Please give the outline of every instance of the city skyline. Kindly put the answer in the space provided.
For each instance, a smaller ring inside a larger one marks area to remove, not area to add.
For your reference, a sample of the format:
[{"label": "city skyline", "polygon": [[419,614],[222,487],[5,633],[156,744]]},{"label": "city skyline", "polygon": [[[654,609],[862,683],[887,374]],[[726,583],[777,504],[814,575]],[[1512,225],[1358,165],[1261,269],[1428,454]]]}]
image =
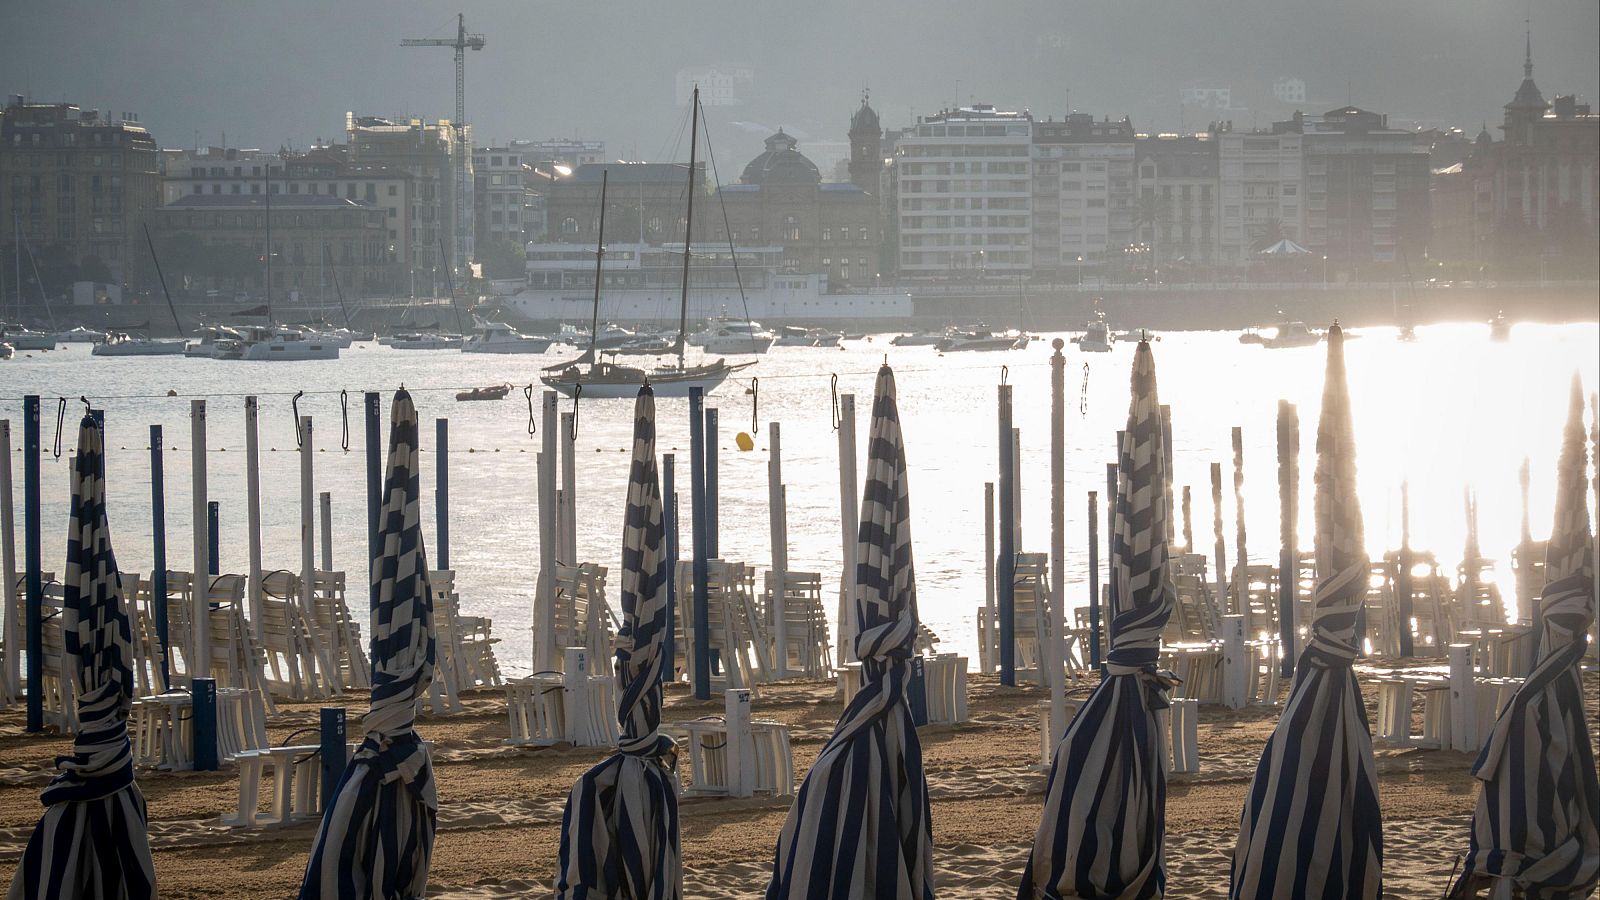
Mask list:
[{"label": "city skyline", "polygon": [[[467,59],[467,118],[478,144],[557,135],[605,140],[613,157],[661,160],[671,157],[685,79],[720,78],[727,88],[708,118],[721,149],[732,160],[746,159],[781,125],[825,165],[842,155],[845,118],[863,87],[870,87],[886,127],[900,127],[945,107],[981,101],[1058,117],[1070,110],[1132,118],[1136,130],[1148,132],[1202,131],[1211,120],[1232,119],[1236,128],[1264,127],[1297,108],[1315,114],[1347,103],[1387,112],[1398,125],[1455,126],[1470,130],[1497,117],[1506,85],[1521,62],[1523,18],[1532,12],[1536,62],[1546,88],[1592,100],[1600,87],[1591,37],[1600,21],[1593,3],[1547,3],[1524,9],[1438,0],[1375,16],[1349,3],[1291,18],[1265,15],[1269,3],[1236,0],[1207,11],[1162,8],[1163,19],[1193,26],[1147,33],[1148,8],[1051,10],[1026,1],[974,17],[952,4],[923,4],[926,15],[909,21],[886,5],[853,11],[835,4],[755,14],[721,2],[699,4],[684,16],[618,5],[538,13],[510,4],[479,4],[468,10],[467,28],[486,34],[487,47]],[[399,12],[364,1],[293,15],[294,7],[232,9],[226,30],[182,13],[183,3],[157,18],[139,4],[110,10],[84,3],[21,3],[6,14],[28,24],[0,35],[0,88],[43,102],[64,100],[111,113],[134,112],[165,147],[221,144],[271,148],[337,139],[345,112],[436,120],[453,116],[449,54],[400,47],[404,37],[441,36],[454,27],[454,7],[433,2]],[[63,70],[43,49],[81,41],[86,34],[115,36],[79,65]],[[592,43],[572,38],[624,10],[639,27]],[[1214,31],[1249,36],[1225,53],[1186,36]],[[1286,51],[1297,29],[1325,35],[1310,51]],[[237,78],[217,78],[218,66],[231,67]]]}]

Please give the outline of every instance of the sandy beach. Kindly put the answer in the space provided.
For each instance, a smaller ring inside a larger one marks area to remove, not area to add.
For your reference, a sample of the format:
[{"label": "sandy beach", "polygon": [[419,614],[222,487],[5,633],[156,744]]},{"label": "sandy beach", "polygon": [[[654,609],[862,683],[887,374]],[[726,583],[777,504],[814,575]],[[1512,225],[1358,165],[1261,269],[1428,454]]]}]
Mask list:
[{"label": "sandy beach", "polygon": [[[460,898],[543,896],[551,889],[563,801],[575,778],[605,755],[596,749],[508,747],[504,701],[497,690],[467,694],[465,713],[420,719],[419,732],[434,745],[440,809],[429,896]],[[1045,696],[1035,687],[1001,688],[993,678],[974,676],[970,684],[971,721],[960,726],[925,728],[921,735],[932,803],[940,897],[999,897],[1011,895],[1038,821],[1045,774],[1038,766],[1038,704]],[[159,888],[164,897],[288,897],[295,894],[315,829],[311,823],[284,829],[231,829],[218,820],[237,803],[237,780],[227,765],[217,773],[139,772],[139,783],[148,801]],[[1236,712],[1208,705],[1199,724],[1202,771],[1170,779],[1167,815],[1169,897],[1223,897],[1240,810],[1258,754],[1277,717],[1276,708],[1254,708]],[[1385,895],[1397,898],[1438,897],[1465,842],[1476,790],[1468,754],[1378,747],[1378,765],[1385,826]],[[686,867],[685,896],[699,898],[759,897],[768,878],[772,848],[791,800],[759,797],[747,800],[694,799],[682,803],[682,851]],[[41,809],[37,794],[71,741],[57,736],[24,736],[20,708],[0,712],[0,878],[7,882]],[[798,781],[816,756],[842,709],[830,684],[787,683],[762,687],[755,703],[755,717],[790,725]],[[316,723],[316,705],[280,704],[282,715],[268,724],[274,744]],[[696,703],[678,685],[668,691],[668,723],[720,712],[720,702]],[[1592,673],[1585,682],[1591,718],[1600,682]],[[365,697],[349,696],[352,717],[365,708]],[[1374,715],[1375,694],[1367,690],[1369,715]]]}]

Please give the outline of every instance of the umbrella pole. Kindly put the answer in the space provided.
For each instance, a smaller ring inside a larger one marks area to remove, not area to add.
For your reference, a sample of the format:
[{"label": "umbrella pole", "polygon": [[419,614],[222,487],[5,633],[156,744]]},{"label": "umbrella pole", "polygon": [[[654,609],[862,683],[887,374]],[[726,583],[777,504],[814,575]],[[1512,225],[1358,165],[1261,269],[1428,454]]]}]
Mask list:
[{"label": "umbrella pole", "polygon": [[171,648],[169,627],[164,470],[162,425],[154,424],[149,426],[150,434],[151,501],[153,549],[153,569],[151,577],[151,597],[154,626],[160,647],[161,690],[171,689]]},{"label": "umbrella pole", "polygon": [[24,396],[24,563],[26,575],[26,640],[27,714],[26,731],[35,733],[43,731],[42,655],[42,556],[40,522],[40,463],[41,447],[40,424],[40,399],[38,395]]},{"label": "umbrella pole", "polygon": [[1088,614],[1089,636],[1088,661],[1091,670],[1099,670],[1101,652],[1100,641],[1100,575],[1099,552],[1099,512],[1097,491],[1088,492],[1087,510],[1089,553],[1089,596]]},{"label": "umbrella pole", "polygon": [[[1114,635],[1114,619],[1116,615],[1118,602],[1118,589],[1115,551],[1117,520],[1116,500],[1118,492],[1118,464],[1106,464],[1106,562],[1107,572],[1105,609],[1102,616],[1104,638],[1103,649],[1108,652]],[[1121,448],[1123,432],[1118,431],[1117,446]]]},{"label": "umbrella pole", "polygon": [[780,423],[775,420],[769,422],[769,461],[768,468],[769,518],[772,564],[772,636],[775,647],[775,677],[781,679],[787,677],[786,580],[787,562],[786,512],[782,471],[781,438]]},{"label": "umbrella pole", "polygon": [[667,601],[666,622],[664,629],[661,672],[664,681],[673,682],[677,680],[676,672],[675,621],[677,614],[677,574],[679,554],[678,501],[675,484],[675,454],[669,453],[662,456],[663,524],[663,545],[664,565],[666,573],[665,588]]},{"label": "umbrella pole", "polygon": [[990,674],[998,669],[998,623],[996,590],[995,509],[995,482],[985,482],[985,608],[987,625],[984,636],[982,667],[985,674]]},{"label": "umbrella pole", "polygon": [[705,474],[703,388],[691,387],[690,394],[692,535],[693,562],[692,567],[693,588],[692,607],[692,682],[694,699],[710,700],[710,671],[707,533],[706,510],[707,503]]},{"label": "umbrella pole", "polygon": [[703,446],[705,454],[706,504],[706,542],[708,559],[720,558],[719,545],[718,512],[718,471],[719,467],[717,443],[718,427],[718,409],[708,407],[704,410],[705,422],[705,438]]},{"label": "umbrella pole", "polygon": [[261,521],[258,421],[259,417],[259,405],[256,396],[246,396],[245,401],[245,464],[246,468],[248,571],[247,599],[252,634],[258,646],[264,646],[263,618]]},{"label": "umbrella pole", "polygon": [[1296,539],[1297,494],[1296,461],[1298,421],[1295,405],[1280,399],[1277,420],[1277,444],[1279,468],[1280,510],[1280,548],[1278,582],[1280,639],[1283,649],[1281,677],[1292,677],[1296,655],[1295,590],[1298,571]]},{"label": "umbrella pole", "polygon": [[[370,618],[371,612],[376,610],[378,602],[378,589],[375,577],[377,560],[382,551],[380,532],[382,493],[380,393],[376,392],[365,392],[364,398],[365,461],[366,469],[369,567],[367,580],[369,588],[369,640],[373,633]],[[259,587],[255,591],[259,599]],[[373,658],[369,648],[369,659]],[[259,585],[259,573],[256,580]]]},{"label": "umbrella pole", "polygon": [[997,592],[999,623],[999,659],[1001,684],[1010,687],[1016,686],[1015,663],[1015,481],[1013,448],[1015,433],[1012,424],[1012,392],[1010,384],[1000,384],[998,388],[999,450],[999,554],[997,564]]},{"label": "umbrella pole", "polygon": [[[313,629],[317,627],[313,594],[315,571],[314,549],[315,543],[315,519],[316,503],[314,490],[313,421],[312,416],[301,416],[300,423],[302,439],[300,449],[300,601],[303,613]],[[337,672],[324,670],[323,674],[331,689],[337,682]],[[321,647],[324,635],[314,634],[311,639],[314,646]],[[322,668],[323,661],[319,654],[318,667]]]},{"label": "umbrella pole", "polygon": [[540,567],[535,604],[534,671],[551,671],[556,667],[555,639],[555,589],[558,552],[558,534],[556,498],[556,470],[558,462],[556,392],[543,391],[541,411],[542,448],[536,457]]},{"label": "umbrella pole", "polygon": [[1053,341],[1054,351],[1051,358],[1051,480],[1050,503],[1051,534],[1050,635],[1051,660],[1050,677],[1052,732],[1052,743],[1065,729],[1065,630],[1066,626],[1064,577],[1065,555],[1064,485],[1065,479],[1065,401],[1063,340],[1058,338]]},{"label": "umbrella pole", "polygon": [[191,679],[210,676],[209,596],[209,578],[207,574],[210,570],[207,534],[207,463],[206,400],[194,399],[191,404],[192,531],[193,541],[193,563],[191,573],[191,638],[194,654],[189,673]]},{"label": "umbrella pole", "polygon": [[435,552],[437,569],[451,570],[450,555],[448,460],[449,423],[447,418],[436,418],[436,484],[435,499],[436,531]]},{"label": "umbrella pole", "polygon": [[333,571],[333,546],[332,523],[331,492],[324,491],[319,493],[320,553],[320,569],[329,572]]},{"label": "umbrella pole", "polygon": [[14,702],[20,687],[19,625],[17,621],[16,564],[14,530],[15,526],[11,456],[11,433],[9,420],[0,420],[0,578],[4,579],[0,587],[0,602],[4,602],[3,620],[5,640],[4,685],[7,702]]},{"label": "umbrella pole", "polygon": [[[1242,428],[1234,426],[1231,432],[1234,468],[1233,480],[1236,521],[1236,556],[1233,580],[1235,611],[1245,615],[1249,625],[1249,603],[1247,595],[1248,585],[1248,557],[1246,539],[1246,524],[1244,506],[1244,480]],[[1287,659],[1289,650],[1285,647],[1284,652]]]},{"label": "umbrella pole", "polygon": [[1182,530],[1184,551],[1186,555],[1193,552],[1192,507],[1191,485],[1184,485],[1182,491]]},{"label": "umbrella pole", "polygon": [[575,443],[576,421],[575,412],[560,413],[560,468],[562,485],[560,497],[557,503],[561,553],[568,565],[578,565],[575,512]]},{"label": "umbrella pole", "polygon": [[856,579],[856,558],[859,509],[858,505],[855,396],[851,394],[842,394],[839,398],[840,418],[838,433],[840,464],[841,529],[842,533],[842,573],[838,620],[838,664],[841,669],[855,658],[854,638],[856,623],[853,607]]},{"label": "umbrella pole", "polygon": [[1239,614],[1240,610],[1232,603],[1227,586],[1226,555],[1222,493],[1222,475],[1220,463],[1210,463],[1211,494],[1213,506],[1214,556],[1215,568],[1214,572],[1217,595],[1220,599],[1223,611],[1228,614]]}]

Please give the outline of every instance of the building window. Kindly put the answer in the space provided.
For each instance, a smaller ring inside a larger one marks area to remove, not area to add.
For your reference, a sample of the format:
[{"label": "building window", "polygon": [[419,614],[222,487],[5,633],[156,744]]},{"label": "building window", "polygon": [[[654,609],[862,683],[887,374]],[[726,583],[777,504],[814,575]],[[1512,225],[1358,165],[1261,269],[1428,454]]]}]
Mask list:
[{"label": "building window", "polygon": [[[563,234],[577,234],[578,230],[578,225],[577,220],[573,217],[567,217],[562,221],[561,230]],[[652,220],[658,224],[660,220]]]},{"label": "building window", "polygon": [[832,231],[830,227],[824,226],[821,231],[821,240],[826,241],[831,240]]}]

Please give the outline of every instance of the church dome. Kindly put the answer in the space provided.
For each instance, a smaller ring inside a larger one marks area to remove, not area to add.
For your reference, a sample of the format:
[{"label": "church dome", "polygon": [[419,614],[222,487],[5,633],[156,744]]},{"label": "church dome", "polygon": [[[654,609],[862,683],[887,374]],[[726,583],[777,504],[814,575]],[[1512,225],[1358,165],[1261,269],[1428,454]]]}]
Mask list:
[{"label": "church dome", "polygon": [[815,164],[796,149],[797,141],[781,129],[765,140],[765,151],[753,159],[745,168],[740,181],[747,184],[795,185],[818,184],[821,179],[820,172]]},{"label": "church dome", "polygon": [[864,97],[861,105],[851,117],[850,132],[852,134],[863,131],[869,131],[875,133],[881,132],[881,127],[878,115],[870,106]]}]

